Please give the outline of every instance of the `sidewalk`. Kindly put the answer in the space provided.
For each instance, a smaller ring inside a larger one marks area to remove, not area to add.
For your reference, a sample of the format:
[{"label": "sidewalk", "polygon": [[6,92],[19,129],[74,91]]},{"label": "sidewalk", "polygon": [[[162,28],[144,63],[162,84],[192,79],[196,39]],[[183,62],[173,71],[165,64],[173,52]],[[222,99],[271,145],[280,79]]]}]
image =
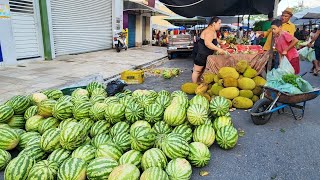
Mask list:
[{"label": "sidewalk", "polygon": [[13,96],[20,94],[27,94],[41,90],[52,88],[74,83],[75,82],[80,81],[85,78],[98,76],[104,79],[118,74],[125,70],[134,68],[141,65],[166,57],[166,48],[150,46],[139,48],[134,48],[118,53],[114,50],[108,50],[76,55],[70,55],[59,57],[55,60],[51,61],[32,61],[20,62],[19,65],[15,66],[0,67],[0,105]]}]

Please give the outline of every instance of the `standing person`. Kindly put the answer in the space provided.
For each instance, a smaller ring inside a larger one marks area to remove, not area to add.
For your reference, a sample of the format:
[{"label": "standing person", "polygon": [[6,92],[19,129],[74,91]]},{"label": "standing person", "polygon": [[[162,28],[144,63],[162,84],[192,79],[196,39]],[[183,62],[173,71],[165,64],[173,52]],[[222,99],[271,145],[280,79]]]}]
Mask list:
[{"label": "standing person", "polygon": [[318,28],[314,28],[312,32],[310,34],[309,38],[308,43],[310,43],[315,35],[316,35]]},{"label": "standing person", "polygon": [[215,50],[216,51],[220,54],[222,54],[226,53],[225,51],[217,46],[218,45],[218,41],[217,32],[220,28],[221,26],[221,19],[218,17],[213,17],[210,21],[207,28],[202,31],[198,44],[198,52],[196,57],[194,60],[194,66],[192,76],[192,82],[195,83],[199,83],[200,81],[200,76],[201,76],[206,65],[207,59],[208,56],[213,54]]},{"label": "standing person", "polygon": [[252,31],[251,31],[249,35],[250,41],[251,41],[251,45],[256,45],[256,32]]},{"label": "standing person", "polygon": [[155,44],[160,45],[160,35],[161,31],[159,30],[156,36],[157,43]]},{"label": "standing person", "polygon": [[237,32],[237,37],[240,39],[242,39],[244,35],[244,32],[242,27],[240,27],[238,33]]},{"label": "standing person", "polygon": [[[263,22],[262,27],[262,31],[267,31],[271,28],[271,24],[274,19],[273,16],[273,12],[269,12],[268,16],[268,20]],[[264,49],[264,50],[268,50],[270,49],[265,49],[265,47],[264,46],[267,41],[269,42],[269,40],[271,45],[272,36],[272,32],[271,34],[270,32],[268,36],[266,36],[260,40],[260,45],[262,45]]]},{"label": "standing person", "polygon": [[301,38],[301,34],[299,28],[297,28],[294,34],[294,38],[295,36],[299,41]]},{"label": "standing person", "polygon": [[313,42],[315,42],[314,45],[315,52],[316,58],[315,62],[314,60],[313,63],[314,67],[313,69],[313,73],[316,77],[319,74],[320,70],[320,30],[317,30],[317,31],[311,41],[308,45],[308,47],[311,47]]},{"label": "standing person", "polygon": [[309,33],[306,29],[306,26],[303,26],[303,28],[300,33],[301,39],[300,40],[306,41],[307,39],[307,35],[308,37]]},{"label": "standing person", "polygon": [[280,57],[280,62],[283,56],[286,56],[291,64],[295,71],[295,74],[299,74],[300,72],[299,55],[297,50],[294,46],[298,43],[298,39],[291,35],[287,32],[282,30],[282,25],[283,23],[279,20],[274,20],[271,25],[272,25],[272,30],[274,34],[275,42],[275,46],[278,52]]}]

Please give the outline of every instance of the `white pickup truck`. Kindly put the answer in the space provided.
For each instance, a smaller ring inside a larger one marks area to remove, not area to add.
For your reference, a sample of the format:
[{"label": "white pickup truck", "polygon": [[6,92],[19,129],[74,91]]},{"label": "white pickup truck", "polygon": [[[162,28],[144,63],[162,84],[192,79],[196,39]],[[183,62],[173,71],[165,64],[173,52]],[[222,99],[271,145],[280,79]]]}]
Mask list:
[{"label": "white pickup truck", "polygon": [[191,54],[193,50],[194,45],[192,36],[188,34],[180,34],[178,35],[170,35],[169,37],[167,49],[168,57],[170,59],[172,59],[174,53],[175,54],[182,53],[184,54],[189,53]]}]

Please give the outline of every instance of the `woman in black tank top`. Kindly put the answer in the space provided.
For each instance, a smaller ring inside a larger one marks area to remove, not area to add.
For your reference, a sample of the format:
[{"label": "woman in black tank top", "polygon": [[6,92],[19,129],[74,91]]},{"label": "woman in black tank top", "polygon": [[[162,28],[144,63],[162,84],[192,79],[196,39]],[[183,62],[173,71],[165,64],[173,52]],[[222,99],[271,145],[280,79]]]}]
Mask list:
[{"label": "woman in black tank top", "polygon": [[213,17],[210,21],[207,28],[201,33],[200,39],[198,43],[198,51],[196,56],[194,60],[194,66],[192,76],[192,82],[195,83],[199,83],[200,81],[200,77],[202,74],[206,65],[207,57],[213,54],[215,50],[216,51],[220,54],[221,53],[225,53],[225,51],[217,46],[218,44],[218,40],[217,36],[216,31],[220,29],[221,25],[221,19],[217,17]]}]

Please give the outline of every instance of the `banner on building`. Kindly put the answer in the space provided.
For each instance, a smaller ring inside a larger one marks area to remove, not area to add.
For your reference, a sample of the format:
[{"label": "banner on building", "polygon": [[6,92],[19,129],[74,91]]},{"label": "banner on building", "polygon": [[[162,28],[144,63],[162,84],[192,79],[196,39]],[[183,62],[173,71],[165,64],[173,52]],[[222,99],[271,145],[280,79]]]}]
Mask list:
[{"label": "banner on building", "polygon": [[5,4],[0,4],[0,19],[5,19],[10,18],[10,10],[9,5]]}]

